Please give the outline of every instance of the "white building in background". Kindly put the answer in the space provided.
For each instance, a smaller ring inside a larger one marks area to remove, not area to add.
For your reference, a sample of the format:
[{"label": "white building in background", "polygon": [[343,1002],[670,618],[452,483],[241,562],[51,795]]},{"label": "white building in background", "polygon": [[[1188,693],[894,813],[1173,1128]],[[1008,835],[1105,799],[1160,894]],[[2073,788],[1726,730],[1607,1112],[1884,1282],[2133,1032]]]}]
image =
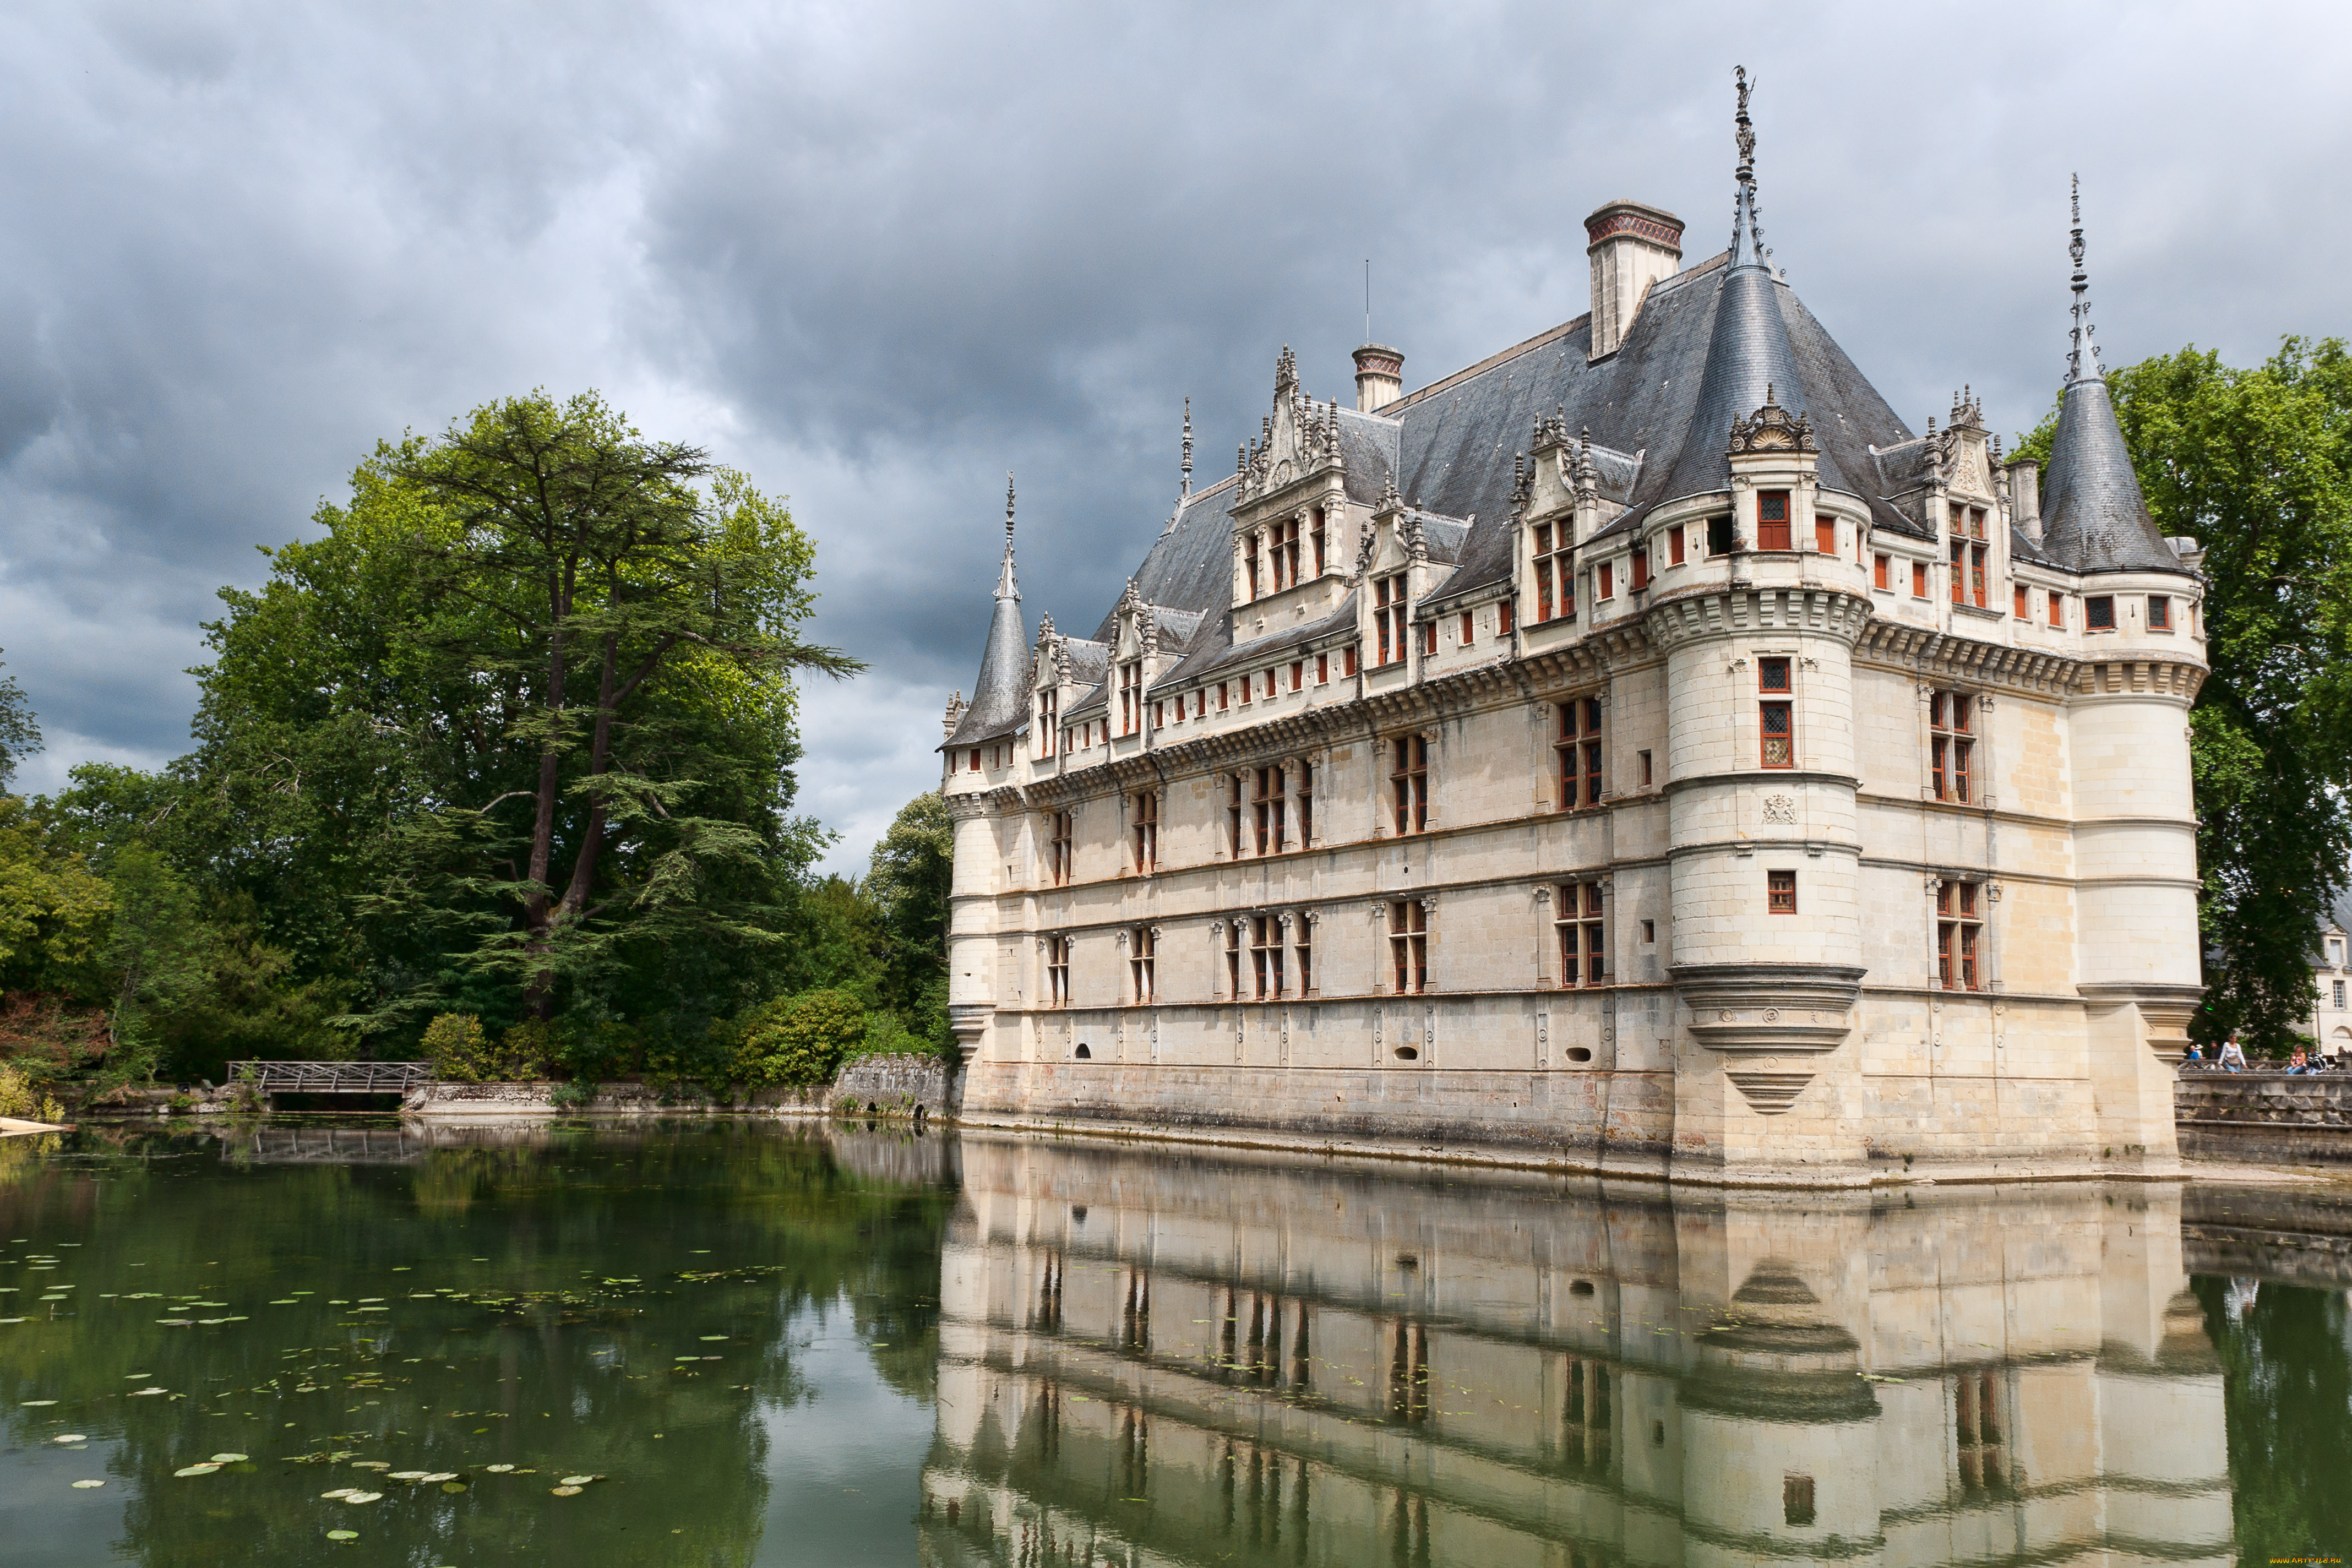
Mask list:
[{"label": "white building in background", "polygon": [[1552,1161],[1706,1180],[1853,1182],[1898,1167],[2020,1174],[2173,1162],[2173,1072],[2200,988],[2187,712],[2206,671],[2196,542],[2160,535],[2136,485],[2089,329],[2081,227],[2073,230],[2075,330],[2051,463],[2006,462],[1970,395],[1913,432],[1837,345],[1762,249],[1744,86],[1735,223],[1728,252],[1683,267],[1683,222],[1660,207],[1616,200],[1589,217],[1590,311],[1410,393],[1397,349],[1358,350],[1354,407],[1312,398],[1288,350],[1277,361],[1272,407],[1227,480],[1192,489],[1189,418],[1182,498],[1090,637],[1023,623],[1008,531],[994,619],[972,701],[949,705],[943,787],[957,821],[950,1012],[966,1057],[964,1113],[1161,1129],[1268,1128],[1307,1138],[1520,1146]]},{"label": "white building in background", "polygon": [[2337,899],[2320,933],[2314,962],[2317,994],[2310,1032],[2319,1049],[2331,1055],[2352,1053],[2352,967],[2347,967],[2347,949],[2352,947],[2352,891]]}]

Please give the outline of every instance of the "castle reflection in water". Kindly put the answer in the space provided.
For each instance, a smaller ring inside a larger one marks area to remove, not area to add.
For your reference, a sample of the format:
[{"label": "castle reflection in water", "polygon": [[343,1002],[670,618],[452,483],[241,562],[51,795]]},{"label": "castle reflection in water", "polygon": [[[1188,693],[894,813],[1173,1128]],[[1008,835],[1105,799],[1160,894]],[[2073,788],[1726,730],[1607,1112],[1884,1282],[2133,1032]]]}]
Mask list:
[{"label": "castle reflection in water", "polygon": [[1754,1194],[1674,1199],[1652,1189],[1171,1157],[965,1137],[961,1202],[943,1256],[938,1434],[922,1485],[922,1558],[929,1564],[1407,1564],[1585,1568],[1596,1564],[2228,1562],[2232,1552],[2221,1378],[2182,1263],[2179,1186],[2157,1184],[1924,1190],[1872,1198]]}]

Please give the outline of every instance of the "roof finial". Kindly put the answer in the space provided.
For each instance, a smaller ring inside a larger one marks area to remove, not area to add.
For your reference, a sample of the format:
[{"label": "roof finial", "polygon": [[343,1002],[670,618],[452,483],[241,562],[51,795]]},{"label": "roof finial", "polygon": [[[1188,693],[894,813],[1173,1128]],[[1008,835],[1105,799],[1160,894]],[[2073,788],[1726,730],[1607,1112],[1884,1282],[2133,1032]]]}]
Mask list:
[{"label": "roof finial", "polygon": [[1743,66],[1735,68],[1738,100],[1736,139],[1740,159],[1736,170],[1735,220],[1728,267],[1764,266],[1768,253],[1763,249],[1754,171],[1755,132],[1748,111],[1748,97],[1752,86]]},{"label": "roof finial", "polygon": [[1193,437],[1190,411],[1190,400],[1188,395],[1184,400],[1184,409],[1182,431],[1181,483],[1180,495],[1189,496],[1192,482]]},{"label": "roof finial", "polygon": [[2104,378],[2087,302],[2087,275],[2084,263],[2085,250],[2079,195],[2079,174],[2071,176],[2072,226],[2069,252],[2074,269],[2070,285],[2074,297],[2072,312],[2075,322],[2071,333],[2068,381]]},{"label": "roof finial", "polygon": [[1013,473],[1008,469],[1005,508],[1005,541],[1003,559],[996,595],[999,599],[1018,599],[1014,578],[1013,540],[1015,510],[1015,498]]}]

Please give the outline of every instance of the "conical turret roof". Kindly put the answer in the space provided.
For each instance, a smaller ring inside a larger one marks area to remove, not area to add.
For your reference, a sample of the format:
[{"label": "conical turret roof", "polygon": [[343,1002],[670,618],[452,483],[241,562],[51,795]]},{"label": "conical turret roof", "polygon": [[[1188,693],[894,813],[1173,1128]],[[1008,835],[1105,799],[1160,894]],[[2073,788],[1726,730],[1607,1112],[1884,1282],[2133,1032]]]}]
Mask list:
[{"label": "conical turret roof", "polygon": [[2074,266],[2072,285],[2075,297],[2069,371],[2047,473],[2040,488],[2044,551],[2060,564],[2082,573],[2185,570],[2148,512],[2119,426],[2089,321],[2078,189],[2069,252]]},{"label": "conical turret roof", "polygon": [[1012,476],[1008,474],[1004,551],[987,642],[971,703],[944,747],[969,746],[997,739],[1019,730],[1028,718],[1029,645],[1015,584],[1013,544],[1014,501]]}]

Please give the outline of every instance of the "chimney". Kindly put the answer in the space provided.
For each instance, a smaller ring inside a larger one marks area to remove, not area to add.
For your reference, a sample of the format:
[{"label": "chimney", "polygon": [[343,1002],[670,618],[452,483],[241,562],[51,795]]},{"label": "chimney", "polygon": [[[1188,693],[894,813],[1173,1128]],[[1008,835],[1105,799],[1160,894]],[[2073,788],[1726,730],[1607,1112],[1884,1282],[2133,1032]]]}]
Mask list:
[{"label": "chimney", "polygon": [[1663,209],[1630,200],[1617,200],[1598,208],[1586,220],[1591,285],[1590,360],[1613,353],[1621,346],[1649,286],[1679,271],[1683,221]]},{"label": "chimney", "polygon": [[2042,522],[2039,508],[2038,463],[2031,459],[2018,459],[2006,466],[2012,523],[2032,542],[2039,545],[2042,538]]},{"label": "chimney", "polygon": [[1376,412],[1402,395],[1402,351],[1381,345],[1369,343],[1353,352],[1356,367],[1357,407],[1360,412]]}]

